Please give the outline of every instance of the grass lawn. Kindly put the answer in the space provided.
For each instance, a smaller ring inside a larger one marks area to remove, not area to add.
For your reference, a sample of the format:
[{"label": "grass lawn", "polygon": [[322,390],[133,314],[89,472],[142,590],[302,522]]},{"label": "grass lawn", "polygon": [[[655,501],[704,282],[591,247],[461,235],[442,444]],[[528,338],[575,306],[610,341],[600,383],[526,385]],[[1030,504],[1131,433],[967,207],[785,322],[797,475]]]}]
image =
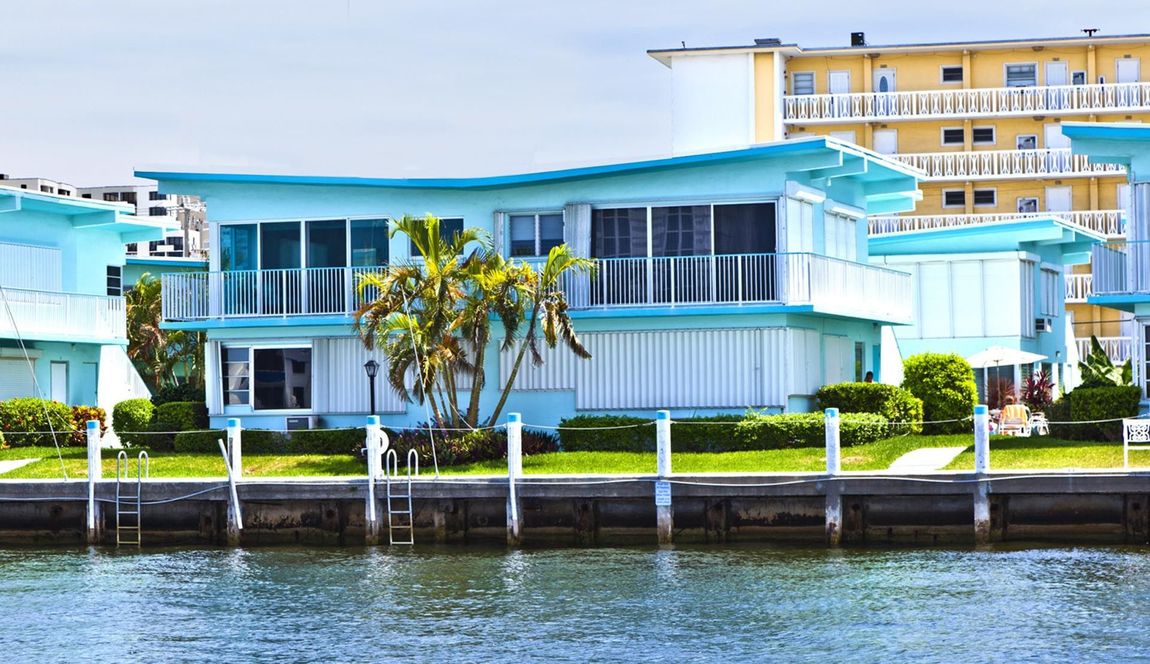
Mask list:
[{"label": "grass lawn", "polygon": [[[1110,468],[1119,470],[1122,466],[1122,442],[1073,441],[1063,440],[1047,437],[1033,437],[1027,438],[994,436],[990,445],[990,466],[992,470],[1084,469]],[[974,456],[972,445],[947,466],[946,470],[974,470]],[[1130,458],[1131,466],[1150,467],[1150,451],[1132,451]]]}]

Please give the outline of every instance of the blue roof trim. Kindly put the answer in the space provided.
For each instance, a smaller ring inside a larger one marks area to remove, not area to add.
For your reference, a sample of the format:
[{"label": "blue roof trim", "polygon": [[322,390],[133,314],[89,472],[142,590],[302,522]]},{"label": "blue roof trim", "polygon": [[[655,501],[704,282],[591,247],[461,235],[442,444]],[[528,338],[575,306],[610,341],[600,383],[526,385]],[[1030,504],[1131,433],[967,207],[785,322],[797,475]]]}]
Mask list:
[{"label": "blue roof trim", "polygon": [[1073,139],[1092,139],[1117,140],[1131,139],[1150,140],[1150,126],[1136,123],[1099,123],[1077,122],[1063,122],[1061,126],[1062,133],[1067,137]]},{"label": "blue roof trim", "polygon": [[[953,254],[992,250],[992,245],[1004,249],[1015,249],[1028,242],[1049,240],[1036,234],[1058,228],[1071,235],[1057,244],[1096,243],[1106,242],[1106,237],[1090,230],[1062,220],[1053,215],[1046,218],[1009,221],[894,233],[868,237],[869,253],[874,256],[895,255],[909,251],[920,253],[938,253]],[[954,244],[958,239],[970,240],[979,239],[985,242],[977,246]]]}]

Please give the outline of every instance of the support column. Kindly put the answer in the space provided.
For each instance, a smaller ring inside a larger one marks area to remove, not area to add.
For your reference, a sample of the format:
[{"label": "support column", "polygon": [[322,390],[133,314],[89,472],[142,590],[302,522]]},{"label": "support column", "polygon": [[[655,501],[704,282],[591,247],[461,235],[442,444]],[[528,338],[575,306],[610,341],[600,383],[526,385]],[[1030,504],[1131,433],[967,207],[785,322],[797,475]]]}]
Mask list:
[{"label": "support column", "polygon": [[825,528],[827,544],[832,547],[837,547],[841,545],[842,533],[842,501],[841,488],[838,482],[837,478],[841,471],[841,459],[840,420],[838,408],[828,408],[825,412],[825,419],[826,470],[828,478],[825,484]]},{"label": "support column", "polygon": [[975,541],[978,545],[988,544],[990,539],[990,512],[989,497],[990,487],[986,477],[990,469],[989,446],[989,415],[987,406],[982,404],[974,406],[974,436],[975,472],[978,479],[975,485],[973,496]]},{"label": "support column", "polygon": [[522,422],[520,413],[508,413],[507,426],[508,479],[509,487],[507,509],[507,540],[509,546],[519,546],[522,542],[521,512],[522,508],[517,491],[516,483],[522,474]]},{"label": "support column", "polygon": [[657,479],[655,485],[655,498],[657,517],[658,541],[660,545],[671,545],[673,538],[673,509],[670,483],[668,480],[672,472],[671,455],[671,425],[670,412],[666,410],[661,410],[656,412],[657,456]]},{"label": "support column", "polygon": [[382,452],[380,444],[382,436],[379,416],[372,415],[367,417],[365,428],[365,451],[367,466],[367,487],[365,509],[365,545],[377,545],[381,543],[382,531],[382,523],[376,491],[378,480],[382,477],[381,458]]},{"label": "support column", "polygon": [[242,426],[239,418],[228,418],[226,427],[227,447],[227,456],[225,460],[230,469],[231,499],[228,505],[226,538],[229,546],[239,546],[241,541],[241,533],[242,529],[238,493],[235,488],[242,476]]},{"label": "support column", "polygon": [[96,499],[96,487],[102,476],[101,441],[98,420],[89,420],[86,424],[87,449],[88,489],[87,522],[86,526],[87,542],[92,545],[101,543],[103,536],[103,522],[102,507]]}]

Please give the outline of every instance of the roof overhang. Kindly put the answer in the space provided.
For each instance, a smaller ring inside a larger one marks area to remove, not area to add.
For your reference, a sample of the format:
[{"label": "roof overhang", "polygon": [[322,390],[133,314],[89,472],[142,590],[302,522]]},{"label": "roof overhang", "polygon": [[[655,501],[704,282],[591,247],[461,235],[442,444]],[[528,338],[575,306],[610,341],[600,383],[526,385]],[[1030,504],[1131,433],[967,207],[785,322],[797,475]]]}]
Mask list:
[{"label": "roof overhang", "polygon": [[125,243],[162,239],[164,231],[175,226],[174,224],[157,222],[133,216],[135,209],[132,205],[61,196],[0,186],[0,223],[11,220],[18,220],[21,216],[8,217],[2,213],[25,212],[35,212],[59,216],[67,219],[76,230],[86,231],[112,232],[121,234]]},{"label": "roof overhang", "polygon": [[1131,178],[1150,176],[1150,125],[1131,123],[1110,123],[1062,122],[1062,133],[1071,140],[1072,153],[1086,155],[1091,163],[1101,163],[1120,164],[1126,166]]},{"label": "roof overhang", "polygon": [[1046,218],[1011,221],[896,233],[871,237],[868,242],[869,254],[875,256],[961,254],[1032,250],[1039,247],[1058,246],[1063,256],[1063,264],[1072,265],[1089,262],[1090,247],[1107,239],[1102,235],[1052,216]]}]

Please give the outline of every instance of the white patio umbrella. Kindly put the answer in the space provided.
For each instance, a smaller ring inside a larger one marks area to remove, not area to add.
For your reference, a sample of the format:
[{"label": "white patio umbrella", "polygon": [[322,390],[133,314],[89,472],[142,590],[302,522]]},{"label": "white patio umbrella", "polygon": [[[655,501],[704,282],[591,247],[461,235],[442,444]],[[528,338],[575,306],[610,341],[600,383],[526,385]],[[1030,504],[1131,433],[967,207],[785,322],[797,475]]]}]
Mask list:
[{"label": "white patio umbrella", "polygon": [[969,356],[967,360],[973,368],[985,368],[1001,366],[1013,366],[1038,362],[1048,358],[1045,356],[1020,350],[996,345]]}]

